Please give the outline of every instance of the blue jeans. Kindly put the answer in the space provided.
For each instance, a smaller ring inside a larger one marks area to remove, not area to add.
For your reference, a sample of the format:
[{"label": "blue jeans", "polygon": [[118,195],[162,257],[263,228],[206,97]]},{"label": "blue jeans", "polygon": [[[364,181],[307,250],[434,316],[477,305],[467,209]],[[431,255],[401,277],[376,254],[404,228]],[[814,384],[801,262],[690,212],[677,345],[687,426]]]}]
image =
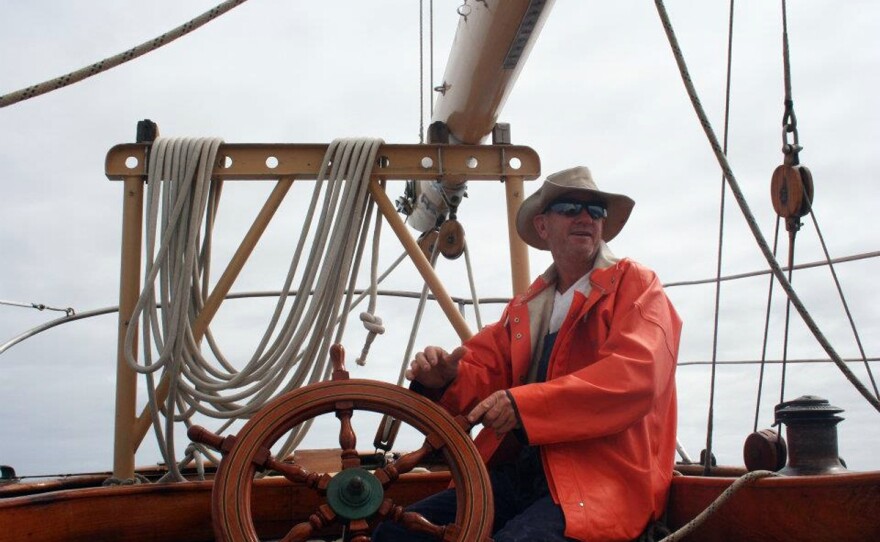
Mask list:
[{"label": "blue jeans", "polygon": [[[489,471],[495,506],[495,515],[492,536],[495,542],[562,542],[572,540],[564,536],[565,522],[561,508],[552,500],[536,454],[528,460],[502,466]],[[407,510],[417,512],[436,525],[445,525],[455,522],[456,498],[455,489],[448,489],[411,505]],[[385,521],[377,526],[372,535],[372,542],[436,542],[433,537],[411,531],[392,521]],[[535,465],[540,472],[534,472]]]}]

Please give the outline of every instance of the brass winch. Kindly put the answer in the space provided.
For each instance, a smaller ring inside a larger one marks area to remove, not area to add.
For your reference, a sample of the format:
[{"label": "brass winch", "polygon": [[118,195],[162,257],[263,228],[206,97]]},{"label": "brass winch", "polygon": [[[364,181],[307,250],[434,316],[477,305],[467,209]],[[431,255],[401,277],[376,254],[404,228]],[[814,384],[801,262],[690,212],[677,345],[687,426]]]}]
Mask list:
[{"label": "brass winch", "polygon": [[844,473],[846,469],[840,460],[838,452],[837,424],[844,419],[839,415],[844,409],[830,405],[826,399],[810,395],[805,395],[791,401],[784,402],[776,406],[775,413],[777,423],[785,424],[788,443],[788,464],[780,470],[780,474],[789,475],[811,475]]},{"label": "brass winch", "polygon": [[776,426],[785,424],[787,440],[782,438],[776,429],[765,429],[751,434],[746,440],[744,447],[744,460],[746,468],[750,471],[759,470],[772,470],[789,476],[834,474],[848,472],[838,456],[837,424],[844,419],[839,415],[843,409],[830,405],[828,401],[820,397],[809,395],[805,395],[791,401],[781,403],[775,407]]}]

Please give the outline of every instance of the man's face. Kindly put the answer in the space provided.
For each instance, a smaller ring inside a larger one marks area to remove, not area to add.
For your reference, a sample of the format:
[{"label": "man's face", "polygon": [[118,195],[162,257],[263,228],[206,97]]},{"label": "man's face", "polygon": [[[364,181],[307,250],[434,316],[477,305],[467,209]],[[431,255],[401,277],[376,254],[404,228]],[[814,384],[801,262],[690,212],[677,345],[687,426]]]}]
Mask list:
[{"label": "man's face", "polygon": [[534,216],[534,225],[539,236],[546,241],[555,261],[560,262],[564,260],[573,264],[592,264],[602,238],[604,223],[604,203],[568,197],[553,202],[543,213]]}]

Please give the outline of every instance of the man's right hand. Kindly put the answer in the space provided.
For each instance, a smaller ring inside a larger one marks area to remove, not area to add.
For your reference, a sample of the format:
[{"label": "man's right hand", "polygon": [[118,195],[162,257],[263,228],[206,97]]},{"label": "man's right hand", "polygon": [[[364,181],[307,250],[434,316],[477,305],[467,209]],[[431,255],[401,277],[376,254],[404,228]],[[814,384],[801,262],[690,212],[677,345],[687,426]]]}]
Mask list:
[{"label": "man's right hand", "polygon": [[462,346],[457,347],[453,352],[448,353],[440,347],[430,346],[417,354],[404,375],[410,381],[415,380],[427,388],[436,389],[444,387],[453,381],[457,375],[459,361],[467,350]]}]

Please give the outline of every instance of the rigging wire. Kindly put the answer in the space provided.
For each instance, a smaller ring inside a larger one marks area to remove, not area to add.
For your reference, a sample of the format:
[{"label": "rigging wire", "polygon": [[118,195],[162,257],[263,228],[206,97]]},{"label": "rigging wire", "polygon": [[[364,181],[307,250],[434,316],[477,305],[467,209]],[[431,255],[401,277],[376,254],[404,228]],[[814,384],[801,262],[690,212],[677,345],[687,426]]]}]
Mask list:
[{"label": "rigging wire", "polygon": [[763,235],[728,162],[722,151],[716,135],[699,99],[663,1],[655,0],[655,4],[689,97],[696,114],[719,164],[723,171],[733,194],[759,247],[782,287],[805,323],[822,347],[844,375],[875,409],[880,413],[880,398],[874,397],[858,378],[844,363],[839,355],[822,332],[785,276],[770,249]]},{"label": "rigging wire", "polygon": [[116,55],[109,57],[77,70],[55,78],[0,96],[0,108],[8,106],[73,84],[123,64],[161,47],[191,32],[248,0],[227,0],[183,24],[159,36]]},{"label": "rigging wire", "polygon": [[[786,303],[784,321],[782,363],[779,404],[784,402],[786,384],[788,347],[789,347],[791,309],[791,299],[786,297]],[[788,282],[793,285],[793,270],[790,268],[793,266],[795,246],[795,230],[789,230],[789,237],[788,264]],[[781,434],[781,421],[774,424],[778,426]]]},{"label": "rigging wire", "polygon": [[[766,358],[769,339],[769,325],[770,321],[774,286],[774,277],[770,273],[768,285],[768,292],[763,333],[761,360],[761,364],[759,373],[756,403],[753,432],[757,432],[760,412],[766,366],[765,362]],[[778,248],[778,243],[780,230],[781,218],[777,216],[774,234],[773,256],[776,257]]]},{"label": "rigging wire", "polygon": [[880,399],[880,392],[870,366],[867,362],[867,357],[855,322],[850,310],[844,294],[829,252],[814,212],[811,207],[810,214],[824,253],[826,257],[827,264],[835,283],[838,294],[840,298],[851,328],[861,356],[865,363],[865,367],[874,390],[875,395]]},{"label": "rigging wire", "polygon": [[[714,315],[712,353],[712,364],[710,380],[710,392],[707,431],[706,453],[704,457],[704,474],[708,475],[711,467],[714,418],[714,406],[716,383],[716,366],[718,341],[721,283],[720,279],[722,268],[724,240],[724,229],[726,184],[723,173],[720,184],[719,227],[714,306]],[[726,78],[725,104],[723,138],[723,153],[727,155],[728,147],[729,123],[733,34],[734,0],[730,0],[729,7],[728,40]]]},{"label": "rigging wire", "polygon": [[[801,147],[798,140],[797,123],[793,105],[790,64],[790,52],[787,28],[787,17],[786,0],[781,0],[783,36],[784,108],[783,123],[783,142],[782,151],[785,157],[785,163],[794,166],[798,165]],[[783,338],[783,346],[779,404],[784,402],[786,384],[787,368],[786,360],[788,354],[791,308],[791,298],[786,298]],[[793,284],[793,267],[796,235],[801,225],[799,217],[786,217],[786,228],[789,234],[788,267],[788,281]],[[792,133],[793,137],[792,143],[788,142],[787,133]],[[781,422],[777,422],[778,430],[781,434]]]},{"label": "rigging wire", "polygon": [[71,307],[63,308],[55,307],[40,303],[30,303],[5,300],[0,300],[0,305],[3,305],[35,309],[41,311],[47,310],[52,311],[64,312],[68,317],[76,315],[76,311]]},{"label": "rigging wire", "polygon": [[[112,306],[78,312],[71,316],[66,316],[51,320],[21,333],[0,344],[0,355],[16,344],[57,326],[79,320],[118,312],[118,306]],[[793,269],[798,270],[818,267],[831,264],[848,263],[870,258],[880,257],[880,250],[835,258],[824,261],[817,261],[795,265]],[[234,292],[227,295],[225,299],[237,299],[261,297],[277,297],[283,294],[279,289],[272,291],[256,291]],[[772,269],[726,275],[720,278],[721,282],[737,280],[771,274],[771,287],[772,285]],[[664,289],[684,286],[713,284],[720,279],[712,278],[671,282],[663,284]],[[419,298],[420,293],[395,290],[387,290],[376,290],[379,296]],[[478,299],[481,304],[505,304],[510,302],[510,297],[487,297]],[[406,256],[405,252],[379,277],[380,284]],[[471,298],[452,297],[453,301],[460,306],[474,304]],[[353,303],[358,304],[368,295],[370,290],[354,290],[360,297]],[[299,296],[298,290],[288,290],[287,296]],[[434,296],[429,293],[429,299],[434,300]],[[160,303],[157,308],[163,308]],[[783,270],[788,271],[787,266]]]},{"label": "rigging wire", "polygon": [[[737,280],[765,275],[773,275],[772,269],[765,269],[763,270],[732,274],[723,276],[720,279],[712,278],[682,281],[676,281],[663,284],[664,289],[683,286],[687,286],[707,284],[713,284],[718,280],[723,282]],[[847,263],[872,258],[880,257],[880,251],[873,251],[825,260],[821,260],[794,265],[791,269],[800,270],[825,266],[829,264]],[[782,267],[782,271],[788,271],[789,267]],[[773,250],[774,256],[776,252],[775,246]]]},{"label": "rigging wire", "polygon": [[[762,359],[760,360],[727,360],[718,362],[718,366],[735,365],[774,364],[779,365],[783,363],[783,359],[773,360]],[[831,362],[831,360],[824,358],[808,358],[804,359],[788,359],[786,363],[793,364],[818,364]],[[865,363],[870,362],[872,363],[880,361],[880,357],[854,357],[852,358],[844,358],[843,361],[847,363]],[[677,367],[711,365],[712,360],[698,360],[677,363]]]},{"label": "rigging wire", "polygon": [[[786,0],[781,0],[783,31],[783,60],[784,82],[784,103],[785,109],[783,119],[783,151],[786,155],[791,157],[791,165],[798,165],[798,153],[801,149],[797,129],[797,121],[793,106],[790,61],[790,53],[787,29],[787,17]],[[786,133],[792,133],[792,143],[788,143]]]},{"label": "rigging wire", "polygon": [[[794,110],[791,86],[790,51],[787,28],[787,9],[786,0],[781,0],[783,28],[783,54],[785,101],[785,113],[783,119],[784,130],[783,135],[783,151],[786,155],[790,155],[792,165],[797,165],[799,161],[798,154],[801,149],[797,128],[797,122]],[[855,339],[862,357],[866,358],[858,332],[833,266],[829,263],[829,267],[846,314],[854,334]],[[827,260],[831,259],[816,218],[810,204],[810,214],[822,247]],[[880,400],[880,393],[870,367],[866,361],[865,365],[876,397]],[[790,145],[784,135],[788,132],[792,133],[792,142]]]}]

